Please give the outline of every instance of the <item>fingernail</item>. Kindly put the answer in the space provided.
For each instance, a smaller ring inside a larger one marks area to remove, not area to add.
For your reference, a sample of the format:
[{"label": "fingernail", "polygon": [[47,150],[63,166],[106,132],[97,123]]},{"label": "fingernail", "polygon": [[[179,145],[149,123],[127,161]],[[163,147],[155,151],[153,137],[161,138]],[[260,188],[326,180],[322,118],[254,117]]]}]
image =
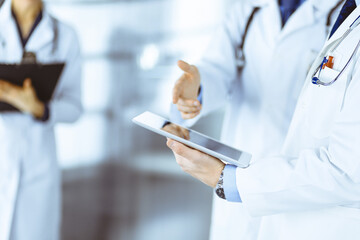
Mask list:
[{"label": "fingernail", "polygon": [[194,106],[199,106],[199,102],[197,101],[195,101],[194,104]]}]

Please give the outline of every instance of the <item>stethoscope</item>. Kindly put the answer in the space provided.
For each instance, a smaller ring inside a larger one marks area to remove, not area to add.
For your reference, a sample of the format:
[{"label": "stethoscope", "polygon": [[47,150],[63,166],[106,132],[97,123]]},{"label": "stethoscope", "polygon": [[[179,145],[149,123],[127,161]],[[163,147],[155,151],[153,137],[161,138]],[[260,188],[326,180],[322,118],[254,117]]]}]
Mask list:
[{"label": "stethoscope", "polygon": [[[360,46],[360,41],[359,41],[354,50],[347,63],[346,64],[339,73],[332,81],[328,82],[324,82],[320,80],[320,75],[324,65],[328,62],[328,58],[325,56],[323,60],[312,76],[312,83],[319,86],[329,86],[333,84],[337,81],[347,68],[358,50]],[[360,24],[360,16],[358,16],[355,20],[349,27],[347,30],[338,41],[333,48],[329,51],[329,55],[334,52],[337,48],[350,33],[353,30]]]},{"label": "stethoscope", "polygon": [[[52,23],[54,35],[53,44],[51,51],[51,55],[55,55],[57,51],[59,45],[59,41],[58,32],[59,32],[58,27],[58,22],[55,18],[51,17],[50,16]],[[33,52],[29,52],[25,50],[25,47],[23,50],[23,54],[22,58],[21,63],[29,64],[36,63],[36,54]],[[5,40],[0,38],[0,43],[4,49],[6,47],[6,43]]]},{"label": "stethoscope", "polygon": [[[57,50],[58,46],[58,23],[56,19],[52,17],[50,17],[52,21],[54,36],[53,42],[53,46],[51,52],[52,55],[54,56]],[[24,47],[23,54],[23,55],[21,63],[24,64],[33,64],[37,63],[36,56],[37,55],[33,52],[27,52]]]}]

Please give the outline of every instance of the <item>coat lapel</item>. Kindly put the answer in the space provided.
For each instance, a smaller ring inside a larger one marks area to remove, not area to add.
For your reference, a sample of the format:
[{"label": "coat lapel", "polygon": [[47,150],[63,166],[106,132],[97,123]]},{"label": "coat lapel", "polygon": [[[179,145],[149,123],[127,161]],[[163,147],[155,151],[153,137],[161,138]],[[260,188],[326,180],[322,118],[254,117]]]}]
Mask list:
[{"label": "coat lapel", "polygon": [[54,36],[54,29],[53,22],[47,11],[43,11],[43,18],[31,36],[26,46],[26,50],[28,51],[37,52],[43,48],[44,47],[53,44]]},{"label": "coat lapel", "polygon": [[324,57],[328,54],[329,50],[335,46],[339,41],[344,34],[348,29],[349,27],[360,14],[360,9],[359,7],[355,9],[343,23],[336,31],[331,38],[326,41],[323,48],[314,62],[309,72],[309,74],[315,71],[318,67],[322,61]]},{"label": "coat lapel", "polygon": [[[324,18],[328,15],[332,8],[336,6],[339,2],[339,0],[307,0],[299,7],[289,19],[285,26],[280,35],[280,40],[285,38],[289,35],[304,28],[314,25],[319,19]],[[324,21],[324,26],[326,24]]]},{"label": "coat lapel", "polygon": [[[290,34],[299,30],[303,28],[314,24],[315,22],[315,10],[313,7],[312,3],[309,1],[305,1],[293,14],[288,20],[280,34],[279,40],[280,40],[284,38]],[[279,14],[280,16],[280,11]]]},{"label": "coat lapel", "polygon": [[253,7],[259,7],[261,8],[265,6],[275,0],[254,0],[249,4],[252,4]]},{"label": "coat lapel", "polygon": [[358,16],[360,16],[360,7],[357,7],[346,19],[339,27],[335,32],[331,38],[326,41],[325,46],[326,46],[336,41],[341,38],[348,29],[351,24],[355,21]]},{"label": "coat lapel", "polygon": [[12,62],[17,62],[21,60],[23,49],[22,51],[22,46],[20,40],[15,22],[11,14],[11,0],[7,0],[2,7],[0,14],[0,36],[2,43],[1,42],[2,54],[0,57],[1,61]]}]

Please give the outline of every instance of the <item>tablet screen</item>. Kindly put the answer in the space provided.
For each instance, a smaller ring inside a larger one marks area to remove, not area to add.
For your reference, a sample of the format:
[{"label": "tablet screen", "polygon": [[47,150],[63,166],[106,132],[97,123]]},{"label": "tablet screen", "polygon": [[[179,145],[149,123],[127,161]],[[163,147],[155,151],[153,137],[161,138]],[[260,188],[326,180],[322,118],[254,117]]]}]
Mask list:
[{"label": "tablet screen", "polygon": [[171,122],[166,119],[159,116],[150,112],[146,112],[133,119],[134,121],[149,129],[155,129],[161,132],[166,132],[177,136],[192,143],[232,159],[237,161],[239,160],[243,152],[215,140],[202,134],[190,129],[181,126]]}]

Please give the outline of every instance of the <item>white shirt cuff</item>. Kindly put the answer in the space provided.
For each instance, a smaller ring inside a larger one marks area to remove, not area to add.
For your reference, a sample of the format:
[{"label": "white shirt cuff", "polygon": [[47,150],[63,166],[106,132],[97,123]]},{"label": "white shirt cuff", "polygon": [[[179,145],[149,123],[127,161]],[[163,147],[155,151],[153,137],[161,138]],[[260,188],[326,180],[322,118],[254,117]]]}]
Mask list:
[{"label": "white shirt cuff", "polygon": [[240,195],[237,188],[236,181],[236,171],[237,167],[236,166],[227,164],[224,169],[223,172],[224,173],[223,178],[223,185],[225,197],[227,201],[232,202],[242,202],[241,199]]}]

